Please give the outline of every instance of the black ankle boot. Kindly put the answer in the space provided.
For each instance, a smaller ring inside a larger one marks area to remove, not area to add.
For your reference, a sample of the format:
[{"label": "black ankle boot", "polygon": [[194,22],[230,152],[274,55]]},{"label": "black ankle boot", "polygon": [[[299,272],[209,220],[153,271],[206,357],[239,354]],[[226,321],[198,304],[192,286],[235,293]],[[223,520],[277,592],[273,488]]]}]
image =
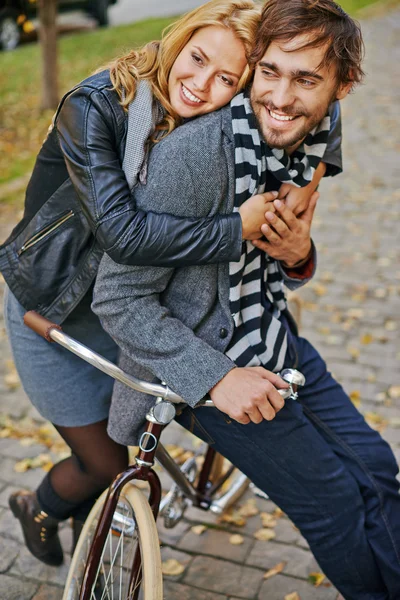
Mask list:
[{"label": "black ankle boot", "polygon": [[62,564],[63,560],[63,553],[58,534],[58,526],[59,520],[49,516],[40,508],[35,492],[19,491],[9,496],[9,505],[15,517],[20,521],[26,545],[30,552],[37,558],[44,563],[53,566],[58,566]]}]

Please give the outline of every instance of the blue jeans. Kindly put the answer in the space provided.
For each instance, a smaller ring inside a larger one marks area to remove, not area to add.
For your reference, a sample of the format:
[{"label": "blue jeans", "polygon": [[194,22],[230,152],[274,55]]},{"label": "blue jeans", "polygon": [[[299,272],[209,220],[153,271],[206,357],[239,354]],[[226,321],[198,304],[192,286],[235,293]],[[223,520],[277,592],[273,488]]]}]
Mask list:
[{"label": "blue jeans", "polygon": [[209,443],[243,472],[277,504],[293,521],[306,539],[321,568],[347,600],[400,600],[400,501],[397,464],[390,448],[377,432],[370,428],[339,385],[328,372],[324,362],[316,350],[304,339],[296,338],[299,370],[306,376],[306,385],[300,392],[299,401],[289,400],[273,421],[256,424],[241,425],[220,412],[209,408],[185,409],[177,419],[179,423]]}]

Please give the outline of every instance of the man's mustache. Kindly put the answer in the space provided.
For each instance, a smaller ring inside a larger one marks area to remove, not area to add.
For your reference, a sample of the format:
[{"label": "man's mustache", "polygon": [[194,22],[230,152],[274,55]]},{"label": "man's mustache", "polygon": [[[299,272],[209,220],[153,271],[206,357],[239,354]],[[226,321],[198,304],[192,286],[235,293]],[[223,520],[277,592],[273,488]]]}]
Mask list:
[{"label": "man's mustache", "polygon": [[302,116],[309,117],[308,113],[301,109],[296,109],[296,107],[278,108],[271,102],[264,102],[256,100],[255,99],[254,103],[265,107],[269,110],[285,116]]}]

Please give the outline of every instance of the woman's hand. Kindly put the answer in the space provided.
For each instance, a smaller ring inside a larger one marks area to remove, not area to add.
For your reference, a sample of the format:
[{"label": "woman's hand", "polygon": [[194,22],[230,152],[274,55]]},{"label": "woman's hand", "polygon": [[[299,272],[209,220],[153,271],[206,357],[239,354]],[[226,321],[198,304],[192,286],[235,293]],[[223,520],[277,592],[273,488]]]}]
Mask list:
[{"label": "woman's hand", "polygon": [[286,206],[297,216],[303,213],[308,207],[312,196],[319,184],[321,179],[326,171],[326,165],[321,162],[317,168],[312,181],[306,187],[299,188],[287,183],[281,185],[279,192],[278,199],[284,200]]},{"label": "woman's hand", "polygon": [[262,237],[261,227],[266,221],[265,215],[267,211],[275,212],[275,208],[272,203],[278,196],[278,192],[277,191],[254,195],[240,206],[239,213],[242,220],[242,239],[249,240],[258,239]]},{"label": "woman's hand", "polygon": [[284,266],[291,268],[308,257],[312,247],[310,232],[314,211],[320,194],[316,191],[312,196],[307,210],[300,216],[296,217],[292,211],[280,200],[275,201],[275,211],[268,212],[266,216],[268,224],[263,224],[262,229],[265,239],[253,241],[254,246],[265,252],[271,257],[284,263]]}]

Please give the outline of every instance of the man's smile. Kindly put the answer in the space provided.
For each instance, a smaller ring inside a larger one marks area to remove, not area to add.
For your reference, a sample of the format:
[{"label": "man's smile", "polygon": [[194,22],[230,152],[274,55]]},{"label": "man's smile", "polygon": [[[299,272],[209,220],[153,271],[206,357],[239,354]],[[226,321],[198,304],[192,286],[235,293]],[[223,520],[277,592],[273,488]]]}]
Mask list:
[{"label": "man's smile", "polygon": [[268,109],[271,117],[279,121],[291,121],[295,119],[297,117],[295,116],[291,116],[283,114],[276,113],[269,109]]},{"label": "man's smile", "polygon": [[265,119],[267,127],[274,129],[284,130],[292,128],[295,121],[304,115],[298,114],[289,114],[285,112],[278,111],[269,107],[268,105],[264,105],[266,119]]}]

